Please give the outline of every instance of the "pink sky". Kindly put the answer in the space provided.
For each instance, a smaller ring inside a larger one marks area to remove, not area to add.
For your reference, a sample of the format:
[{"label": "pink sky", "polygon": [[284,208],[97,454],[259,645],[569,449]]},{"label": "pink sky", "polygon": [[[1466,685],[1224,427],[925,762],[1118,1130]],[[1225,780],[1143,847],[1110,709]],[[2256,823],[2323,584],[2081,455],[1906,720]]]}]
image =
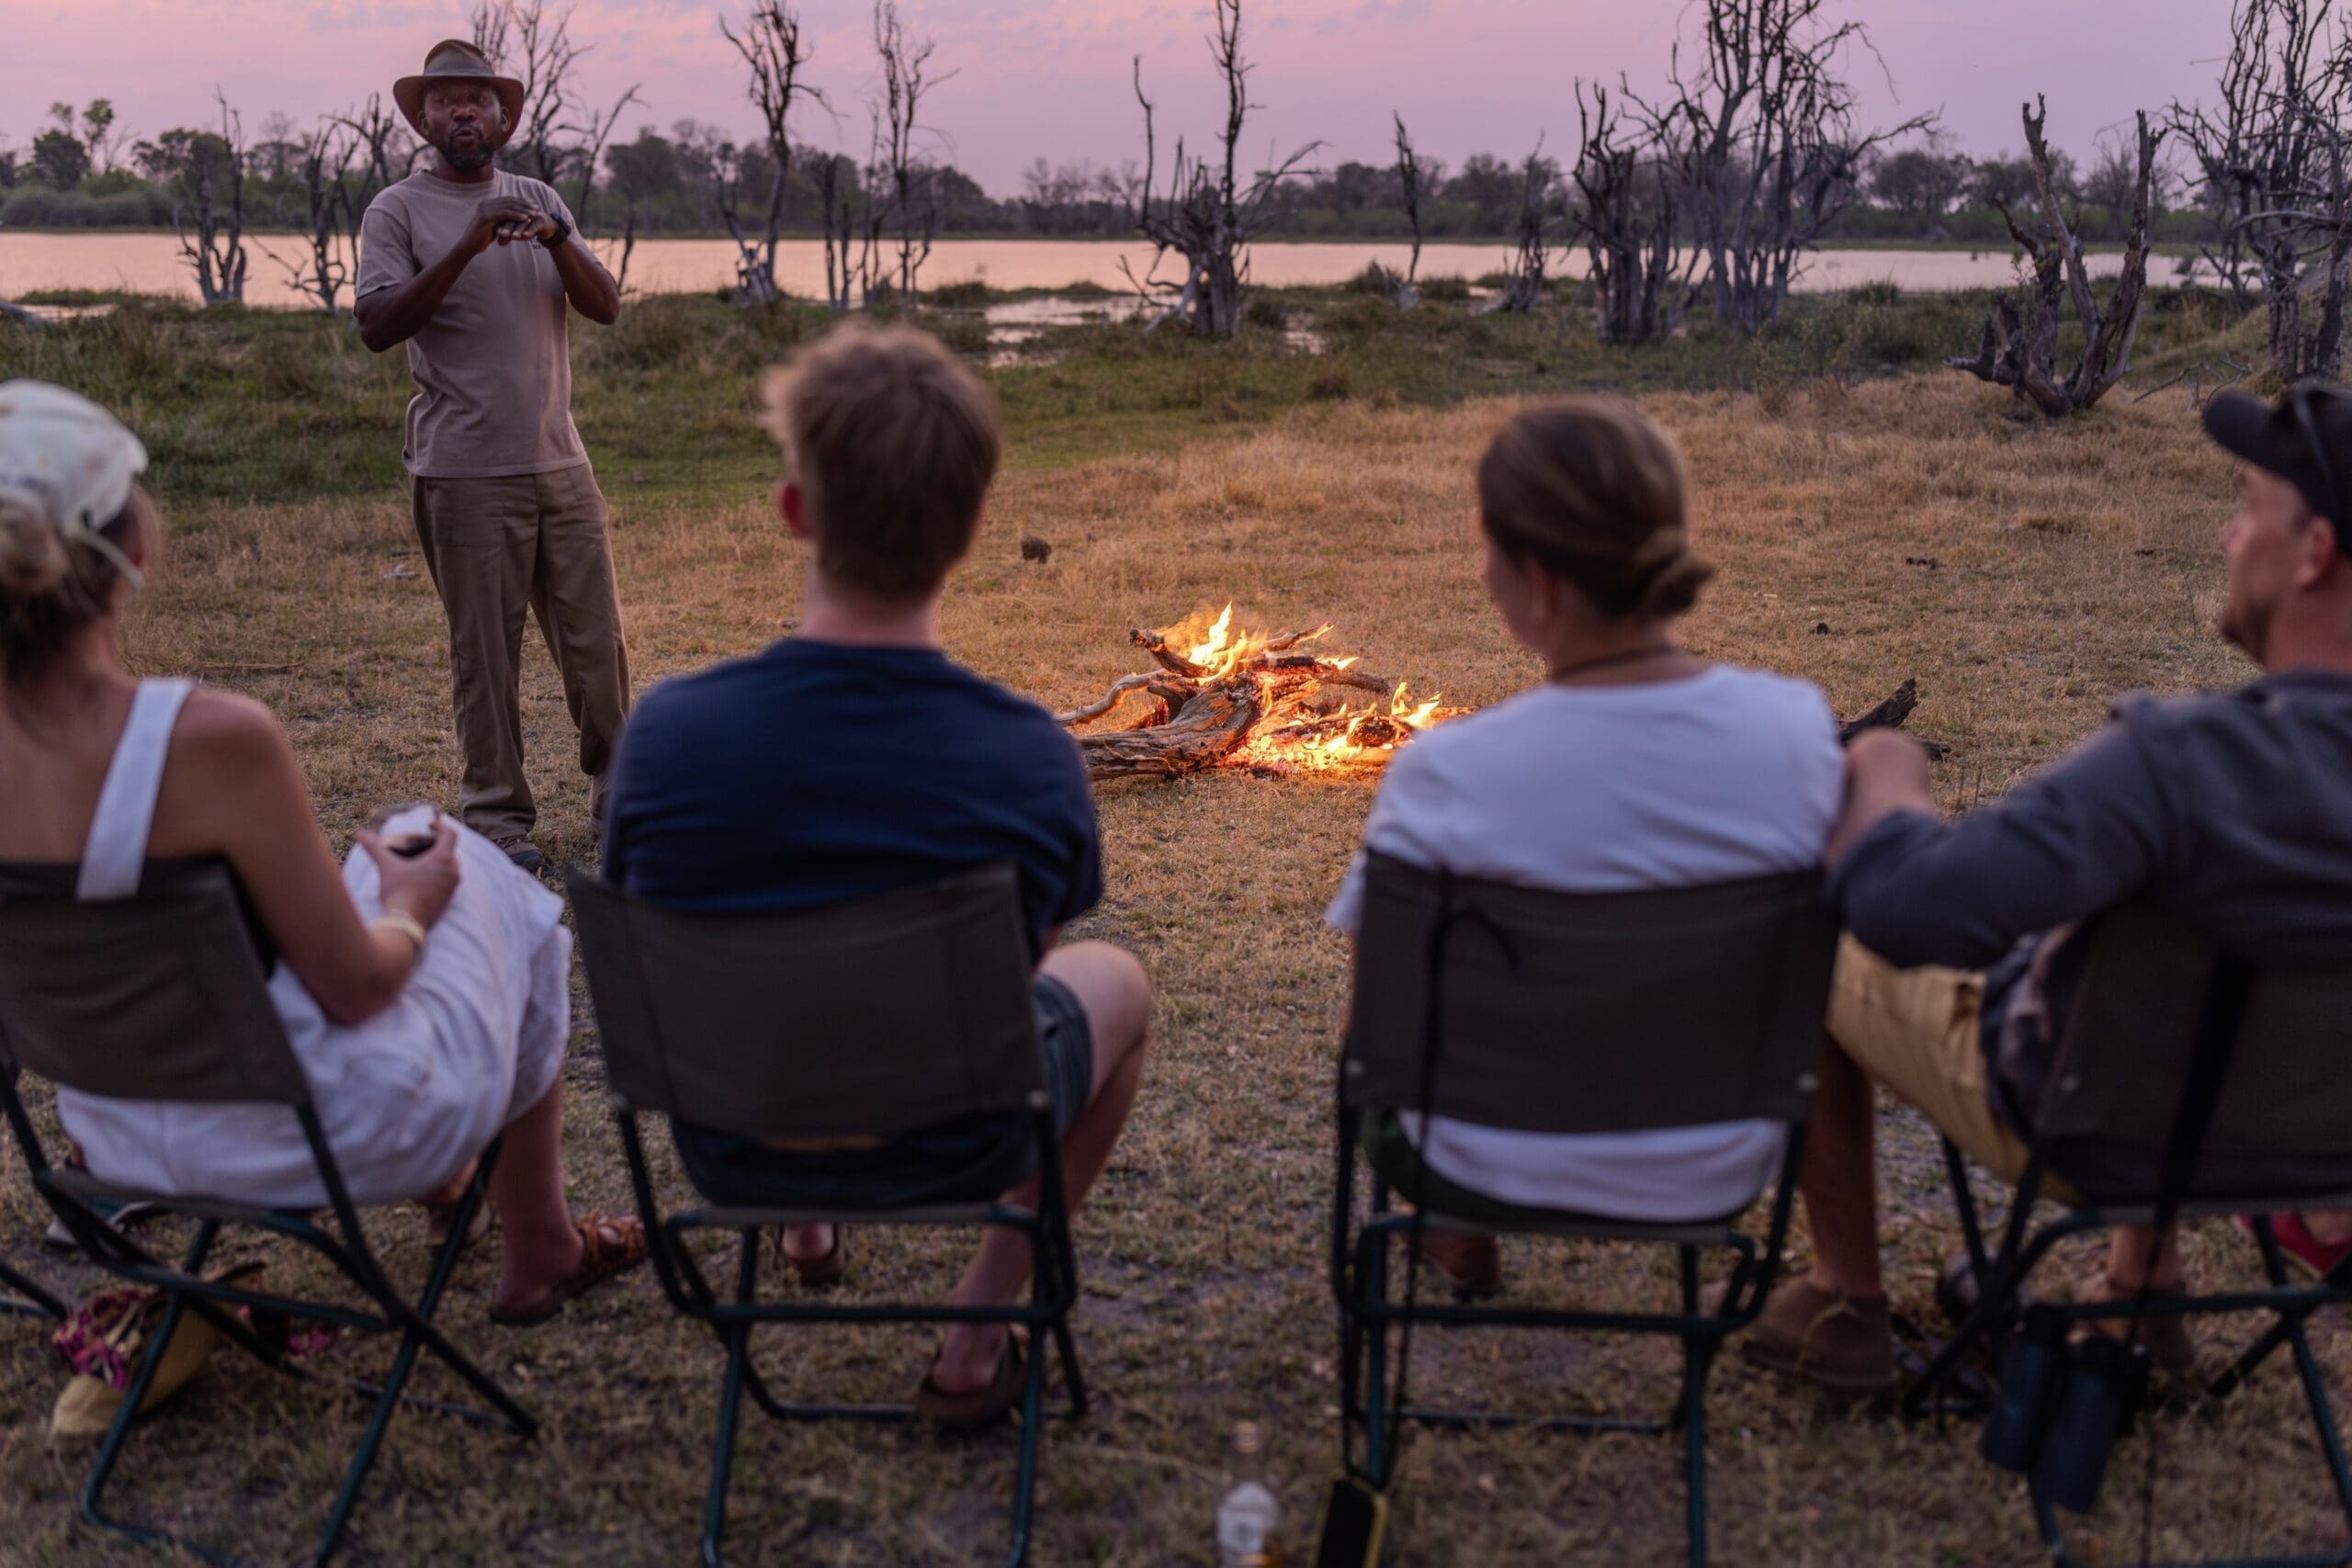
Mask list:
[{"label": "pink sky", "polygon": [[[1544,131],[1554,151],[1574,145],[1573,78],[1631,73],[1637,87],[1660,75],[1682,0],[1251,0],[1246,45],[1256,62],[1250,151],[1323,138],[1321,161],[1388,162],[1388,110],[1401,109],[1426,151],[1453,164],[1473,150],[1519,155]],[[250,133],[272,109],[303,119],[349,105],[413,68],[433,39],[465,31],[466,0],[0,0],[0,146],[29,142],[50,101],[109,96],[133,137],[209,119],[216,84],[243,112]],[[2227,42],[2228,0],[1833,0],[1833,9],[1870,24],[1894,85],[1866,58],[1852,62],[1870,115],[1880,121],[1939,108],[1962,149],[1984,153],[2021,145],[2017,106],[2028,94],[2049,93],[2052,139],[2086,157],[2101,130],[2128,123],[2132,109],[2207,92]],[[1128,62],[1138,52],[1166,130],[1206,137],[1217,108],[1203,45],[1206,0],[900,0],[910,28],[937,39],[936,66],[958,72],[926,105],[926,118],[956,163],[1001,195],[1035,156],[1114,163],[1141,153]],[[692,117],[749,131],[739,66],[718,31],[714,0],[577,0],[573,37],[593,46],[583,81],[599,99],[640,82],[651,124]],[[804,137],[862,152],[874,71],[865,0],[806,0],[801,8],[818,49],[811,74],[842,112],[839,127],[816,111],[798,123]]]}]

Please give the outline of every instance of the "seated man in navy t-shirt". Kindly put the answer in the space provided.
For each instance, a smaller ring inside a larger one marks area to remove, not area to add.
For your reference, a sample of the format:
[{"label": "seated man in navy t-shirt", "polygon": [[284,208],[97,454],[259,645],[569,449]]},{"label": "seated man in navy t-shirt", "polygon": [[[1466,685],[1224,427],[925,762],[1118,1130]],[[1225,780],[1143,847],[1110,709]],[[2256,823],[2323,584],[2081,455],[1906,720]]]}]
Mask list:
[{"label": "seated man in navy t-shirt", "polygon": [[[1001,448],[998,417],[988,390],[933,340],[914,331],[843,326],[763,384],[764,423],[784,448],[788,473],[777,497],[789,533],[812,547],[797,635],[758,654],[655,686],[632,713],[614,770],[603,869],[609,881],[658,904],[697,909],[775,909],[825,904],[928,883],[974,864],[1015,862],[1037,964],[1034,994],[1069,1198],[1075,1205],[1102,1167],[1132,1106],[1140,1075],[1149,994],[1142,966],[1129,953],[1096,941],[1057,946],[1061,927],[1099,902],[1102,888],[1092,796],[1075,743],[1043,709],[954,664],[941,649],[936,619],[946,573],[971,547]],[[989,1198],[1009,1188],[1025,1202],[1030,1151],[1020,1118],[970,1117],[853,1147],[764,1145],[681,1122],[673,1129],[689,1178],[716,1202],[786,1203],[846,1197],[888,1205]],[[997,1418],[1018,1400],[1019,1354],[1002,1325],[953,1325],[917,1398],[933,1419],[960,1426]],[[1020,1234],[991,1228],[955,1292],[959,1303],[1012,1303],[1026,1281],[1032,1258]],[[821,1224],[786,1232],[783,1249],[806,1280],[829,1280],[842,1271],[843,1236]]]}]

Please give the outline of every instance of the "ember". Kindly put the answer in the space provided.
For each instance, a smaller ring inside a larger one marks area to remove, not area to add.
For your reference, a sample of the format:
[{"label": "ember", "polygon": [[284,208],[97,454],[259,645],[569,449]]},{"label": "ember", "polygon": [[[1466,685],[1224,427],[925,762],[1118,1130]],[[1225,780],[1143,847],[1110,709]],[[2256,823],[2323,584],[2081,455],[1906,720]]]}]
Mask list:
[{"label": "ember", "polygon": [[1121,679],[1098,701],[1057,716],[1072,728],[1114,713],[1132,693],[1144,694],[1129,723],[1078,737],[1091,777],[1170,776],[1228,765],[1272,770],[1377,767],[1413,735],[1448,714],[1434,698],[1416,703],[1404,685],[1362,671],[1354,657],[1332,657],[1309,647],[1329,634],[1330,626],[1277,636],[1233,631],[1230,604],[1201,640],[1179,652],[1161,633],[1136,630],[1129,637],[1159,668]]}]

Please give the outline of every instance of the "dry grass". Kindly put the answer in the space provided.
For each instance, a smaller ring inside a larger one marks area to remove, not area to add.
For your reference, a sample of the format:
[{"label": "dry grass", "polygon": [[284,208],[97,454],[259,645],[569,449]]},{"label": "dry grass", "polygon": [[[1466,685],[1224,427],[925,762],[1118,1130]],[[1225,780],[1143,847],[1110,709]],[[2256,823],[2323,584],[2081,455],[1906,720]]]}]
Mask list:
[{"label": "dry grass", "polygon": [[[1158,979],[1157,1054],[1136,1123],[1080,1224],[1080,1346],[1107,1400],[1093,1419],[1050,1434],[1037,1562],[1205,1562],[1224,1434],[1236,1418],[1265,1418],[1296,1543],[1333,1452],[1331,1314],[1322,1274],[1332,1044],[1346,997],[1342,952],[1317,916],[1359,832],[1370,783],[1220,777],[1104,792],[1108,899],[1083,929],[1135,946]],[[2222,684],[2240,670],[2210,635],[2229,470],[2172,397],[2055,431],[2012,423],[1991,394],[1952,378],[1777,397],[1659,396],[1647,406],[1679,433],[1698,478],[1697,537],[1723,571],[1690,630],[1702,650],[1812,677],[1849,714],[1916,674],[1921,731],[1954,745],[1940,779],[1955,803],[1989,795],[2090,731],[2118,689]],[[955,583],[945,629],[958,657],[1054,705],[1070,704],[1133,665],[1125,631],[1237,601],[1254,623],[1337,622],[1337,641],[1448,702],[1491,703],[1534,676],[1480,602],[1469,537],[1469,464],[1504,405],[1387,412],[1326,404],[1170,452],[1010,473],[979,549]],[[547,1418],[544,1439],[520,1446],[428,1417],[402,1417],[359,1514],[358,1558],[385,1562],[638,1562],[691,1558],[716,1392],[716,1346],[672,1317],[649,1278],[601,1293],[553,1328],[515,1335],[485,1325],[486,1258],[462,1271],[449,1317]],[[437,611],[423,578],[388,578],[408,546],[404,513],[392,500],[297,509],[210,504],[180,509],[169,578],[137,620],[131,650],[145,669],[203,669],[272,703],[293,731],[331,832],[387,798],[454,794]],[[1973,1435],[1828,1412],[1731,1360],[1713,1381],[1715,1541],[1723,1561],[2026,1562],[2038,1559],[2018,1487],[1975,1460]],[[1409,1448],[1396,1530],[1404,1562],[1671,1561],[1680,1548],[1675,1450],[1645,1440],[1423,1435]],[[781,1430],[748,1415],[733,1519],[740,1557],[868,1563],[986,1561],[997,1541],[1011,1438],[944,1446],[919,1435]],[[279,1561],[300,1552],[356,1421],[344,1403],[235,1370],[208,1381],[141,1436],[124,1502]],[[796,613],[789,555],[756,494],[640,500],[618,484],[616,541],[634,659],[645,680],[761,646]],[[2216,1416],[2160,1422],[2159,1554],[2338,1539],[2324,1479],[2282,1371]],[[0,1330],[0,1559],[31,1564],[108,1560],[70,1517],[81,1456],[51,1454],[41,1424],[56,1379],[39,1332]],[[1666,1351],[1610,1342],[1499,1344],[1430,1335],[1415,1362],[1431,1391],[1662,1408],[1671,1387]],[[1951,1227],[1919,1126],[1889,1126],[1896,1305],[1920,1317]],[[765,1362],[793,1385],[889,1394],[919,1375],[922,1341],[884,1333],[768,1338]],[[561,702],[539,660],[526,688],[546,849],[559,862],[589,852]],[[579,1201],[615,1208],[627,1201],[587,1030],[573,1061],[569,1161]],[[1664,1285],[1652,1262],[1590,1247],[1510,1258],[1516,1280],[1591,1300]],[[875,1286],[944,1276],[954,1249],[888,1242],[864,1247],[855,1272]],[[86,1282],[37,1250],[21,1181],[0,1190],[0,1256],[79,1286]],[[2136,1551],[2137,1441],[2090,1536],[2109,1559]],[[2219,1228],[2197,1238],[2197,1267],[2244,1273],[2244,1245]],[[1019,561],[1021,534],[1054,542],[1050,566]],[[2333,1321],[2318,1336],[2332,1368],[2352,1350]]]}]

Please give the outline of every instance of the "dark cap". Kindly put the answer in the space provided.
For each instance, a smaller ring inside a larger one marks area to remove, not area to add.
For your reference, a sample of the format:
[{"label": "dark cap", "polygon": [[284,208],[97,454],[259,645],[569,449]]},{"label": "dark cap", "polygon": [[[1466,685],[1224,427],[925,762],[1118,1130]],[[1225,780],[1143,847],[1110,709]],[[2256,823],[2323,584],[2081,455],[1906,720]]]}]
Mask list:
[{"label": "dark cap", "polygon": [[2211,438],[2230,453],[2295,485],[2313,513],[2327,519],[2337,533],[2340,548],[2346,544],[2343,498],[2352,484],[2352,398],[2334,389],[2310,386],[2291,389],[2276,406],[2246,394],[2226,391],[2216,394],[2204,409],[2203,424]]}]

